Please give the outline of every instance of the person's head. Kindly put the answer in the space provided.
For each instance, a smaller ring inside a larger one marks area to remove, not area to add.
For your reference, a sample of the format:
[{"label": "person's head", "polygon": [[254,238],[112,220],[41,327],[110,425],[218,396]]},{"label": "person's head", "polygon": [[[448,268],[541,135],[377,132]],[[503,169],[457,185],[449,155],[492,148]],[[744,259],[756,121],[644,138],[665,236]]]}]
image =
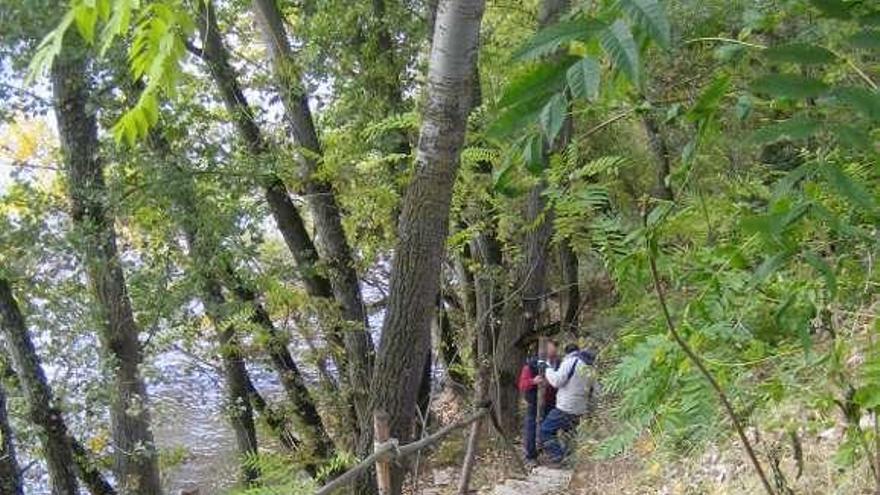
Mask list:
[{"label": "person's head", "polygon": [[579,346],[574,343],[570,343],[565,346],[564,351],[566,355],[579,351]]},{"label": "person's head", "polygon": [[558,356],[558,350],[556,341],[552,340],[547,340],[546,345],[546,351],[547,359],[550,360],[556,359]]}]

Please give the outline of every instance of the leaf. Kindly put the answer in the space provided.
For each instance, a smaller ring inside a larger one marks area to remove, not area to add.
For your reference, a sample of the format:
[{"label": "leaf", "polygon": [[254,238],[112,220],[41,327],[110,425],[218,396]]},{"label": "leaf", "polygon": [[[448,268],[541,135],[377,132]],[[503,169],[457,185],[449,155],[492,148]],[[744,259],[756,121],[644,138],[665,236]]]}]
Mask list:
[{"label": "leaf", "polygon": [[850,125],[838,123],[830,127],[836,138],[839,145],[845,148],[854,149],[864,151],[869,151],[873,150],[871,137],[868,132],[865,126]]},{"label": "leaf", "polygon": [[876,122],[880,122],[880,94],[861,87],[840,87],[834,89],[833,95],[842,102],[852,107],[870,119]]},{"label": "leaf", "polygon": [[94,8],[83,5],[79,5],[73,9],[77,29],[82,38],[90,44],[94,42],[95,36],[95,29],[98,17],[98,11]]},{"label": "leaf", "polygon": [[601,68],[598,63],[593,58],[585,57],[567,69],[567,76],[568,86],[574,99],[575,98],[584,98],[594,102],[598,99],[601,79]]},{"label": "leaf", "polygon": [[757,144],[766,144],[775,142],[786,139],[793,140],[800,140],[808,138],[818,132],[822,127],[821,122],[804,116],[799,116],[791,119],[756,130],[751,136],[751,140]]},{"label": "leaf", "polygon": [[870,12],[862,16],[858,19],[860,23],[865,26],[880,26],[880,10]]},{"label": "leaf", "polygon": [[534,65],[524,72],[517,74],[506,86],[498,105],[504,107],[520,103],[527,100],[537,98],[545,98],[552,94],[560,91],[564,87],[566,79],[566,72],[577,58],[573,57],[567,57],[562,60],[540,63]]},{"label": "leaf", "polygon": [[45,36],[38,46],[34,56],[29,64],[25,84],[31,84],[35,78],[47,72],[51,66],[55,58],[61,52],[62,44],[65,34],[75,19],[74,11],[69,10],[62,19],[58,26]]},{"label": "leaf", "polygon": [[868,190],[849,176],[838,166],[831,164],[825,164],[820,170],[830,185],[844,198],[855,206],[873,214],[876,210],[877,205],[874,198]]},{"label": "leaf", "polygon": [[837,279],[833,269],[826,260],[815,253],[810,251],[804,253],[804,259],[815,269],[816,269],[825,280],[825,285],[832,299],[836,296],[837,290]]},{"label": "leaf", "polygon": [[539,59],[553,54],[572,41],[583,41],[604,28],[604,24],[599,21],[581,18],[576,18],[559,22],[541,30],[521,46],[512,56],[515,61],[534,60]]},{"label": "leaf", "polygon": [[772,97],[783,98],[802,99],[816,97],[828,90],[828,85],[821,81],[814,79],[792,74],[771,74],[760,77],[751,83],[751,90],[756,93],[766,94]]},{"label": "leaf", "polygon": [[784,63],[794,63],[804,65],[814,65],[831,63],[835,61],[836,57],[833,52],[823,47],[802,43],[789,44],[771,47],[763,52],[764,56],[767,57],[770,61]]},{"label": "leaf", "polygon": [[640,87],[641,85],[640,63],[638,49],[629,27],[623,20],[618,20],[602,32],[601,43],[603,48],[610,58],[615,67],[626,75],[635,86]]},{"label": "leaf", "polygon": [[693,107],[688,113],[688,119],[693,122],[708,120],[713,116],[719,107],[720,102],[726,94],[731,80],[729,75],[722,75],[717,78],[701,93]]},{"label": "leaf", "polygon": [[671,48],[671,33],[670,24],[663,7],[657,0],[619,0],[618,5],[623,10],[639,25],[645,28],[651,36],[662,48],[667,49]]},{"label": "leaf", "polygon": [[516,196],[518,192],[514,185],[515,177],[515,168],[513,160],[508,156],[502,168],[495,176],[493,186],[493,190],[505,196],[510,197]]},{"label": "leaf", "polygon": [[556,93],[547,103],[541,111],[539,118],[540,125],[548,142],[552,145],[562,128],[568,113],[568,103],[563,93]]},{"label": "leaf", "polygon": [[851,14],[848,5],[841,0],[810,0],[811,3],[826,16],[835,19],[846,20],[851,18]]},{"label": "leaf", "polygon": [[849,41],[854,47],[863,49],[876,50],[880,49],[880,30],[872,29],[863,29],[850,37]]},{"label": "leaf", "polygon": [[588,184],[573,192],[575,202],[580,208],[597,210],[605,207],[610,203],[608,191],[606,187],[594,184]]},{"label": "leaf", "polygon": [[526,137],[523,147],[523,160],[528,171],[535,175],[539,175],[546,167],[546,156],[544,152],[544,139],[542,135],[538,134],[534,134]]},{"label": "leaf", "polygon": [[534,125],[538,121],[538,117],[542,109],[546,103],[546,99],[540,98],[535,98],[507,108],[497,117],[493,120],[487,132],[490,137],[501,138],[514,134]]},{"label": "leaf", "polygon": [[791,253],[787,252],[781,252],[768,257],[767,257],[755,271],[752,276],[751,283],[753,286],[757,286],[761,284],[772,274],[776,272],[785,265],[791,256]]}]

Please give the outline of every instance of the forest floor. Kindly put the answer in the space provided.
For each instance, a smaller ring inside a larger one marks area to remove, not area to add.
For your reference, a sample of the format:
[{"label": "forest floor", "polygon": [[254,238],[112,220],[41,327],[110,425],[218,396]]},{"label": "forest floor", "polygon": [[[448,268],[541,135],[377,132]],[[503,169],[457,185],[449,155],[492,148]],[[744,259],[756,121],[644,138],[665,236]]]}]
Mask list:
[{"label": "forest floor", "polygon": [[[472,493],[484,495],[747,495],[764,493],[739,444],[734,438],[723,435],[688,453],[674,453],[658,448],[649,436],[642,437],[628,452],[610,459],[598,459],[593,454],[597,445],[612,433],[608,412],[601,409],[582,425],[578,452],[563,471],[539,467],[524,473],[517,458],[519,446],[507,446],[496,440],[485,447],[479,458],[471,487]],[[756,419],[761,431],[750,429],[749,434],[768,474],[778,493],[788,495],[872,495],[872,475],[866,463],[843,469],[833,460],[845,433],[842,423],[817,431],[799,431],[796,446],[789,433],[774,427],[780,417],[802,414],[796,402],[759,415]],[[455,494],[465,439],[463,432],[448,441],[422,461],[417,486],[410,486],[407,493],[425,495],[450,495]],[[448,403],[440,407],[445,414],[455,415]]]}]

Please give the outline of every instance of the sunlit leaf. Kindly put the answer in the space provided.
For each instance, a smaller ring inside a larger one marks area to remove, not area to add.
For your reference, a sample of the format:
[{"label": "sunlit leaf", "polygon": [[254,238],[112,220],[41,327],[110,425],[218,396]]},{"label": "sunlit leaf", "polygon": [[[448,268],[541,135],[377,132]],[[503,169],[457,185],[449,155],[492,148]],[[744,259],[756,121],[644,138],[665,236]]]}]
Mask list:
[{"label": "sunlit leaf", "polygon": [[586,40],[603,29],[605,25],[598,21],[581,18],[575,18],[568,20],[561,21],[541,30],[520,47],[513,55],[514,60],[532,60],[542,58],[556,53],[573,41]]}]

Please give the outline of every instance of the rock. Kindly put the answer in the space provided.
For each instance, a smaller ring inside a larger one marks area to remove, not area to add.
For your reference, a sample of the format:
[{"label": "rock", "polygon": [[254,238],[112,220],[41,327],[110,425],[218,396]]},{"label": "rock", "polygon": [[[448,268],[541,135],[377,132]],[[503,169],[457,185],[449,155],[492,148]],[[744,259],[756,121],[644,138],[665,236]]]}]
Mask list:
[{"label": "rock", "polygon": [[434,486],[447,486],[452,484],[455,472],[455,468],[447,468],[443,469],[434,469],[432,475],[433,473],[433,482]]}]

